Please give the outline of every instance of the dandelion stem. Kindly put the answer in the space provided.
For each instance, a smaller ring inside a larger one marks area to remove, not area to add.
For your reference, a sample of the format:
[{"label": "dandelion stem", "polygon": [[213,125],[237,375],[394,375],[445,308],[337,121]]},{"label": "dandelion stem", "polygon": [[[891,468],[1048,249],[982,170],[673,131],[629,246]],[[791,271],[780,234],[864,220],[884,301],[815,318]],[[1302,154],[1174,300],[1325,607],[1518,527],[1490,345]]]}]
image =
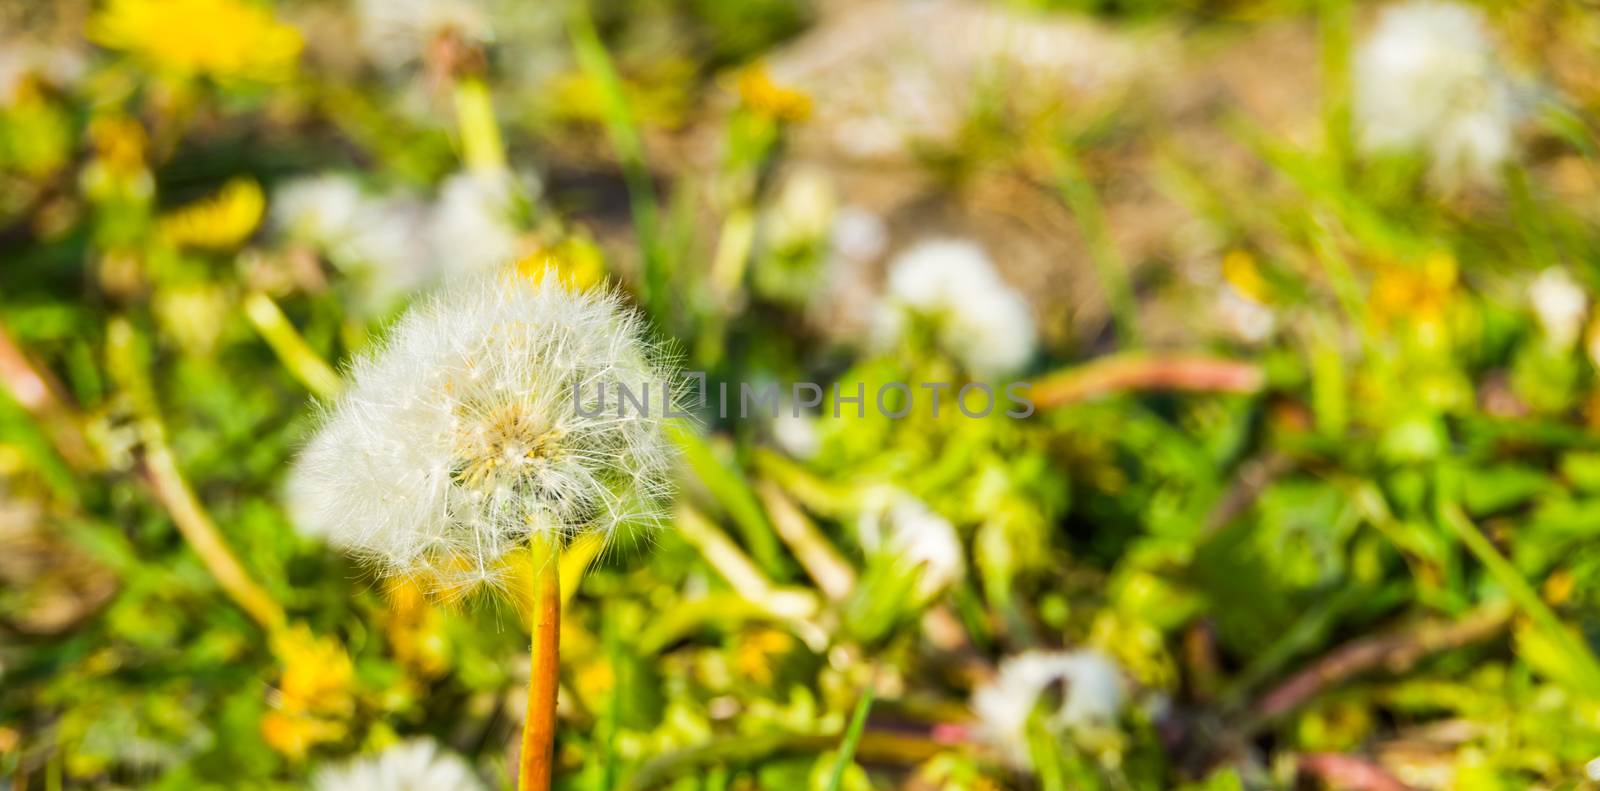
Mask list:
[{"label": "dandelion stem", "polygon": [[569,33],[580,68],[598,90],[604,124],[620,165],[629,196],[630,206],[643,263],[643,302],[653,317],[662,320],[668,318],[668,272],[662,244],[655,190],[645,158],[644,146],[620,77],[611,58],[590,17],[586,3],[574,3],[569,20]]},{"label": "dandelion stem", "polygon": [[490,92],[483,80],[476,77],[465,77],[456,82],[454,93],[454,101],[461,140],[462,157],[468,169],[475,173],[490,175],[502,172],[507,168],[507,162],[501,135],[494,113]]},{"label": "dandelion stem", "polygon": [[270,633],[277,633],[287,622],[284,611],[268,592],[249,576],[184,478],[166,439],[166,431],[145,366],[145,360],[133,327],[123,318],[110,322],[107,338],[108,367],[128,394],[138,418],[139,435],[143,448],[141,471],[160,502],[172,518],[180,534],[231,599]]},{"label": "dandelion stem", "polygon": [[317,396],[327,399],[336,397],[343,388],[342,379],[307,343],[273,300],[262,292],[251,292],[244,300],[245,311],[252,324],[267,342],[291,374]]},{"label": "dandelion stem", "polygon": [[560,560],[550,539],[535,539],[536,564],[530,649],[531,667],[528,691],[528,710],[524,725],[519,763],[519,791],[549,791],[552,776],[559,666],[559,642],[561,599],[560,582]]}]

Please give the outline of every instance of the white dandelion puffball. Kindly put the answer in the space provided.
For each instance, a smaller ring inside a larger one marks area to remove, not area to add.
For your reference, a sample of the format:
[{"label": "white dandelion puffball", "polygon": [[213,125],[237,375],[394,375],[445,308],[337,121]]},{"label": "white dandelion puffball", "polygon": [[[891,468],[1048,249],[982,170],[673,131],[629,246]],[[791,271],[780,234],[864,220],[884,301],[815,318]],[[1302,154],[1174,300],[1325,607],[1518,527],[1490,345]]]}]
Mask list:
[{"label": "white dandelion puffball", "polygon": [[778,447],[793,458],[801,460],[809,460],[815,458],[822,448],[822,437],[814,416],[809,412],[786,405],[770,422],[769,429],[773,440]]},{"label": "white dandelion puffball", "polygon": [[[411,307],[378,350],[352,363],[348,390],[326,414],[323,426],[303,451],[287,484],[288,504],[299,528],[375,565],[383,574],[412,577],[452,594],[503,581],[503,556],[539,536],[562,539],[589,532],[608,534],[623,523],[657,524],[670,489],[672,449],[665,435],[670,368],[644,339],[642,320],[606,291],[569,291],[552,271],[533,277],[504,274],[467,279]],[[620,405],[619,389],[649,399],[643,408]]]},{"label": "white dandelion puffball", "polygon": [[420,204],[400,197],[369,197],[351,176],[332,173],[291,180],[273,191],[272,221],[282,235],[320,251],[331,263],[358,283],[363,309],[369,313],[383,313],[403,297],[427,285],[436,275],[421,228],[424,209]]},{"label": "white dandelion puffball", "polygon": [[1230,284],[1224,284],[1218,294],[1215,309],[1220,324],[1239,340],[1248,344],[1259,344],[1269,339],[1277,325],[1276,315],[1272,309],[1240,291]]},{"label": "white dandelion puffball", "polygon": [[832,251],[842,259],[856,265],[865,264],[877,258],[888,245],[889,233],[886,224],[880,216],[858,206],[846,205],[837,212],[831,232]]},{"label": "white dandelion puffball", "polygon": [[920,567],[918,590],[924,596],[936,595],[963,577],[965,568],[963,548],[959,537],[951,523],[916,497],[897,491],[890,494],[887,506],[868,509],[859,526],[862,543],[869,552],[889,552],[904,562]]},{"label": "white dandelion puffball", "polygon": [[1463,5],[1433,0],[1415,0],[1385,10],[1376,28],[1356,55],[1354,108],[1360,143],[1368,150],[1419,150],[1427,153],[1435,182],[1451,188],[1465,181],[1493,182],[1499,168],[1513,153],[1513,127],[1517,113],[1510,79],[1502,70],[1479,11]]},{"label": "white dandelion puffball", "polygon": [[480,45],[489,43],[493,37],[489,11],[477,0],[359,0],[357,7],[361,45],[373,61],[386,68],[397,68],[421,59],[436,40],[444,36],[454,36],[469,44]]},{"label": "white dandelion puffball", "polygon": [[1580,337],[1588,308],[1588,298],[1582,287],[1564,267],[1554,266],[1543,270],[1528,287],[1528,298],[1537,319],[1551,346],[1560,350],[1570,350]]},{"label": "white dandelion puffball", "polygon": [[886,297],[876,320],[879,339],[891,343],[899,339],[915,316],[933,321],[940,345],[957,358],[969,371],[980,376],[1005,376],[1022,368],[1035,353],[1036,329],[1028,301],[1001,278],[983,249],[971,241],[940,240],[923,242],[898,256],[891,264]]},{"label": "white dandelion puffball", "polygon": [[320,769],[314,776],[312,782],[313,791],[484,791],[487,787],[461,757],[442,751],[435,742],[427,739],[417,739],[393,746],[376,755],[353,760],[340,766]]},{"label": "white dandelion puffball", "polygon": [[1028,721],[1046,692],[1059,684],[1062,696],[1061,705],[1047,716],[1044,725],[1058,736],[1079,729],[1114,724],[1126,698],[1125,681],[1121,670],[1112,659],[1098,651],[1087,649],[1067,652],[1031,651],[1002,660],[995,678],[973,691],[972,704],[982,737],[1018,766],[1030,765],[1026,728]]},{"label": "white dandelion puffball", "polygon": [[443,185],[430,222],[429,234],[435,254],[449,277],[477,274],[497,269],[517,256],[523,247],[522,234],[515,219],[518,182],[509,172],[496,175],[464,172],[450,177]]}]

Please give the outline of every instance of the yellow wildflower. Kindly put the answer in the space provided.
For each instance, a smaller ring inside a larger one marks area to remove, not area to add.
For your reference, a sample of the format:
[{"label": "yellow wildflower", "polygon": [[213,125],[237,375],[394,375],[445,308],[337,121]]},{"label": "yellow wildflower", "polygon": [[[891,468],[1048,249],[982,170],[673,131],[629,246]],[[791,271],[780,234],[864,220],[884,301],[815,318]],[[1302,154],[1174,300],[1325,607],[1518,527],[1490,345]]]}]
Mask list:
[{"label": "yellow wildflower", "polygon": [[1457,265],[1453,256],[1445,252],[1436,252],[1426,256],[1419,266],[1387,266],[1380,268],[1373,284],[1371,304],[1374,316],[1382,327],[1409,321],[1419,332],[1430,338],[1438,336],[1443,329],[1447,311],[1453,299],[1457,282]]},{"label": "yellow wildflower", "polygon": [[147,142],[147,136],[138,121],[125,115],[113,114],[97,116],[91,121],[88,128],[88,135],[93,143],[96,161],[104,164],[106,168],[120,174],[135,174],[145,172],[144,153]]},{"label": "yellow wildflower", "polygon": [[413,580],[396,580],[388,586],[389,609],[384,622],[384,630],[397,659],[415,674],[424,678],[436,677],[448,670],[450,645],[444,631],[443,614],[429,601],[423,588]]},{"label": "yellow wildflower", "polygon": [[553,245],[543,245],[516,262],[516,271],[524,277],[535,277],[547,268],[554,269],[563,283],[573,289],[582,291],[603,283],[605,271],[603,254],[592,241],[581,237],[570,237]]},{"label": "yellow wildflower", "polygon": [[1258,303],[1266,304],[1271,291],[1270,286],[1260,273],[1257,263],[1251,254],[1242,250],[1232,250],[1225,255],[1221,264],[1223,276],[1227,283],[1242,295]]},{"label": "yellow wildflower", "polygon": [[768,685],[774,681],[772,666],[776,658],[793,649],[794,641],[788,634],[772,629],[760,629],[742,636],[737,646],[736,655],[736,663],[741,673],[759,684]]},{"label": "yellow wildflower", "polygon": [[275,710],[264,716],[261,725],[263,738],[275,749],[291,758],[303,757],[307,749],[318,743],[342,738],[346,729],[341,721],[354,711],[353,686],[354,668],[342,645],[335,639],[315,636],[303,623],[277,633],[273,640],[274,651],[283,666],[274,702]]},{"label": "yellow wildflower", "polygon": [[346,729],[342,725],[299,712],[269,711],[262,718],[260,724],[262,738],[270,747],[281,754],[296,760],[303,759],[308,751],[317,744],[336,741],[344,737]]},{"label": "yellow wildflower", "polygon": [[812,111],[812,99],[803,92],[779,85],[772,80],[765,67],[758,65],[744,69],[738,76],[737,91],[743,103],[757,112],[778,120],[796,123],[806,120]]},{"label": "yellow wildflower", "polygon": [[275,650],[284,667],[278,688],[285,707],[332,713],[346,713],[354,706],[350,689],[354,674],[352,664],[342,645],[333,638],[317,637],[303,624],[298,624],[275,638]]},{"label": "yellow wildflower", "polygon": [[151,64],[154,68],[184,76],[209,76],[219,79],[245,79],[271,82],[285,80],[293,73],[303,41],[296,29],[278,22],[267,8],[242,0],[112,0],[88,22],[88,37],[104,47],[125,51]]},{"label": "yellow wildflower", "polygon": [[237,178],[227,183],[218,194],[175,210],[160,219],[160,232],[166,240],[177,245],[223,250],[238,246],[253,233],[261,221],[265,208],[265,197],[259,185],[247,178]]}]

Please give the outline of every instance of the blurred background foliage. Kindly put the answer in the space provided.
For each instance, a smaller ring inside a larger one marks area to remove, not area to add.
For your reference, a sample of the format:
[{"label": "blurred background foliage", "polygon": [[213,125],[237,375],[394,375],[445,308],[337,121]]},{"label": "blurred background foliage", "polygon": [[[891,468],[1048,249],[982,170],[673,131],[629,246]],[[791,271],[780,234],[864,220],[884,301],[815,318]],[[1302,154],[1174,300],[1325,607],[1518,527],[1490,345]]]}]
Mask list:
[{"label": "blurred background foliage", "polygon": [[[441,604],[408,585],[385,585],[289,523],[281,504],[282,475],[351,356],[371,347],[413,294],[487,266],[554,267],[576,287],[618,287],[708,382],[811,382],[868,392],[868,412],[724,420],[709,409],[684,436],[682,501],[669,529],[569,548],[563,652],[558,788],[713,789],[1580,788],[1600,750],[1600,323],[1592,312],[1600,255],[1595,113],[1600,107],[1600,12],[1577,0],[1498,4],[1426,18],[1441,42],[1393,26],[1399,52],[1448,64],[1418,78],[1367,41],[1389,23],[1382,6],[1331,0],[953,2],[358,0],[0,1],[0,774],[15,788],[332,788],[317,771],[422,736],[464,761],[484,787],[504,787],[528,669],[519,597]],[[915,397],[904,420],[876,415],[871,394],[891,382],[1029,382],[1034,415],[975,419]],[[919,304],[895,281],[921,243],[956,237],[995,279]]]}]

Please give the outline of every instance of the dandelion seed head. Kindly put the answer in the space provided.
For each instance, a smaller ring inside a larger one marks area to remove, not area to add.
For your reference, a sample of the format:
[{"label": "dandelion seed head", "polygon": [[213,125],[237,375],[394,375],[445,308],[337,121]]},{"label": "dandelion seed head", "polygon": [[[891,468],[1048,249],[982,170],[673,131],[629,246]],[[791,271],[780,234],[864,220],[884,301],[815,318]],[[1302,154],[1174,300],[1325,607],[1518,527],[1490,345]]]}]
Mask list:
[{"label": "dandelion seed head", "polygon": [[[414,306],[398,323],[384,347],[353,364],[349,390],[326,414],[323,426],[302,453],[288,484],[289,505],[300,528],[374,564],[383,574],[418,579],[448,595],[502,583],[505,557],[538,534],[564,540],[595,530],[607,535],[625,523],[660,524],[663,499],[669,494],[672,451],[664,433],[661,388],[671,379],[658,351],[644,341],[641,320],[606,291],[571,292],[549,271],[532,276],[494,275],[467,279]],[[616,388],[652,393],[653,409],[618,412]]]},{"label": "dandelion seed head", "polygon": [[1582,287],[1564,267],[1554,266],[1543,270],[1528,287],[1528,298],[1536,317],[1549,343],[1558,350],[1570,350],[1582,334],[1584,320],[1588,312],[1588,298]]},{"label": "dandelion seed head", "polygon": [[280,235],[318,250],[339,270],[357,282],[361,310],[368,314],[382,314],[404,297],[427,285],[437,275],[422,232],[424,209],[420,204],[403,196],[369,196],[354,178],[337,172],[291,180],[275,190],[272,201],[271,220]]},{"label": "dandelion seed head", "polygon": [[1510,79],[1503,71],[1480,12],[1467,6],[1434,0],[1415,0],[1386,9],[1375,29],[1355,56],[1355,113],[1360,143],[1369,150],[1419,150],[1427,154],[1434,182],[1449,188],[1468,181],[1489,182],[1496,177],[1499,166],[1513,154],[1513,127],[1517,112]]},{"label": "dandelion seed head", "polygon": [[464,172],[450,177],[442,186],[430,220],[428,232],[437,257],[448,277],[469,276],[494,270],[523,252],[523,236],[516,221],[518,193],[522,186],[509,172],[496,175]]},{"label": "dandelion seed head", "polygon": [[884,504],[868,509],[860,524],[861,540],[868,550],[889,552],[905,562],[920,568],[918,590],[924,596],[935,596],[960,579],[965,571],[963,546],[953,525],[921,500],[904,492],[893,490],[883,496]]},{"label": "dandelion seed head", "polygon": [[453,36],[468,44],[479,45],[488,43],[494,38],[490,14],[481,2],[474,0],[359,0],[358,11],[361,28],[361,44],[373,61],[386,68],[398,68],[423,58],[430,46],[442,37]]},{"label": "dandelion seed head", "polygon": [[1249,296],[1230,284],[1224,284],[1218,293],[1215,310],[1221,325],[1240,341],[1249,344],[1261,344],[1269,338],[1277,327],[1277,318],[1272,309]]},{"label": "dandelion seed head", "polygon": [[1035,353],[1036,329],[1028,301],[1000,277],[984,250],[974,242],[959,240],[924,241],[897,257],[891,264],[886,297],[875,320],[878,339],[891,344],[902,336],[913,319],[920,317],[936,325],[939,343],[971,372],[980,376],[1003,376],[1020,370]]},{"label": "dandelion seed head", "polygon": [[1122,672],[1115,662],[1101,652],[1087,649],[1067,652],[1030,651],[1001,661],[995,678],[975,690],[971,702],[984,738],[1000,750],[1016,765],[1028,766],[1030,762],[1026,729],[1028,722],[1044,695],[1057,685],[1062,687],[1061,704],[1046,716],[1044,725],[1058,736],[1075,730],[1114,724],[1127,696]]},{"label": "dandelion seed head", "polygon": [[325,768],[315,774],[312,784],[314,791],[406,791],[427,789],[431,791],[481,791],[487,787],[464,760],[443,750],[431,739],[415,739],[391,747],[376,755],[356,759],[340,766]]}]

